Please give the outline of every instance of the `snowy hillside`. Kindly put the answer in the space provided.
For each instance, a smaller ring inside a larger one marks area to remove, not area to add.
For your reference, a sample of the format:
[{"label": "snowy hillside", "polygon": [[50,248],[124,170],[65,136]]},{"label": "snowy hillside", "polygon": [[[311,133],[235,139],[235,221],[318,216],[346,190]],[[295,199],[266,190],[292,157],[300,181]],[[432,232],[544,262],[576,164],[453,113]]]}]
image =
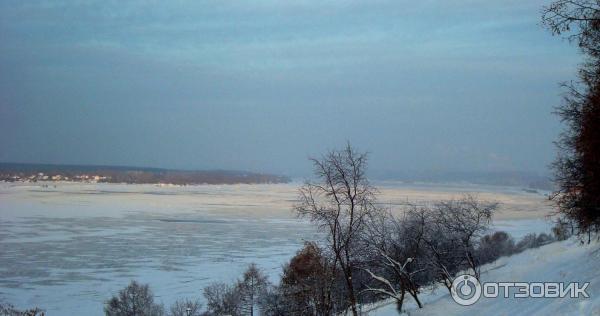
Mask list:
[{"label": "snowy hillside", "polygon": [[[499,282],[590,282],[586,290],[590,298],[508,298],[482,298],[472,306],[461,306],[454,302],[445,288],[437,288],[434,292],[424,291],[421,299],[424,303],[424,308],[419,310],[410,299],[405,305],[406,312],[411,315],[524,315],[600,315],[600,274],[598,270],[598,262],[600,258],[600,243],[593,243],[589,245],[581,245],[575,239],[550,244],[537,249],[531,249],[513,256],[501,258],[496,262],[483,267],[482,282],[494,281]],[[395,304],[391,303],[368,312],[373,316],[387,316],[398,315]]]}]

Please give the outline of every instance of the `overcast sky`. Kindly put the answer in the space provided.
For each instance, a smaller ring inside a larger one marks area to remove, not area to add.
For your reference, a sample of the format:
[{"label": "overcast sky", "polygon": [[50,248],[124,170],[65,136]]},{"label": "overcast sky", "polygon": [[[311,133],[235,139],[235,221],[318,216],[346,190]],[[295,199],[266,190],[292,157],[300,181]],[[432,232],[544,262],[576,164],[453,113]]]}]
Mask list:
[{"label": "overcast sky", "polygon": [[129,165],[195,169],[241,169],[298,175],[310,169],[306,158],[330,148],[343,146],[346,140],[371,153],[371,170],[418,170],[489,171],[526,170],[544,172],[554,157],[553,141],[562,127],[551,111],[560,101],[559,82],[573,79],[580,57],[576,47],[551,35],[539,25],[541,7],[549,1],[528,0],[490,1],[322,1],[54,1],[0,1],[0,161],[23,162]]}]

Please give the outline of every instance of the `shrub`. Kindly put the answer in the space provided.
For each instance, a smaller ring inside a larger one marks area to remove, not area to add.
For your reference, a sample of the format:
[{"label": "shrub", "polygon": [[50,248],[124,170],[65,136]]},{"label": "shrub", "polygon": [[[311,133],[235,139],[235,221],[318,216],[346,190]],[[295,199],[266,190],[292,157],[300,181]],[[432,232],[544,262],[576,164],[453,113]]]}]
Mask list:
[{"label": "shrub", "polygon": [[480,240],[479,246],[477,250],[477,255],[479,259],[481,264],[492,262],[499,258],[499,257],[506,256],[513,254],[516,250],[514,241],[512,237],[507,233],[503,231],[497,231],[492,234],[484,235]]},{"label": "shrub", "polygon": [[530,233],[525,236],[517,243],[516,248],[518,252],[520,252],[530,248],[537,248],[541,246],[545,245],[555,240],[552,236],[548,235],[549,234],[542,233],[538,235],[534,233]]}]

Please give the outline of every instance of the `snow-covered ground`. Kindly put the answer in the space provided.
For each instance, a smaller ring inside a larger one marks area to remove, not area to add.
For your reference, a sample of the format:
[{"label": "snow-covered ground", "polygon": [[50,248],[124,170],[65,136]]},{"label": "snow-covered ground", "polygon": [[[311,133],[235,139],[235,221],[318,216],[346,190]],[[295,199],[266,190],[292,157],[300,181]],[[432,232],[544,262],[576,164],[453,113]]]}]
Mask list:
[{"label": "snow-covered ground", "polygon": [[[282,264],[292,256],[305,240],[314,240],[320,238],[310,224],[293,216],[291,210],[298,184],[198,186],[181,187],[145,185],[61,183],[0,183],[0,300],[22,307],[40,306],[48,311],[47,315],[102,315],[102,303],[132,279],[150,284],[159,302],[169,305],[178,297],[201,297],[203,287],[214,281],[233,281],[249,263],[254,261],[276,281]],[[420,203],[459,196],[463,192],[476,192],[481,198],[504,203],[493,225],[519,237],[530,231],[548,231],[549,224],[542,217],[550,211],[543,195],[527,193],[514,188],[387,184],[380,188],[382,204],[394,208],[409,201]]]},{"label": "snow-covered ground", "polygon": [[[600,275],[598,271],[598,262],[600,258],[600,243],[595,243],[582,245],[575,239],[553,243],[537,249],[530,249],[522,253],[509,257],[504,257],[495,262],[483,267],[482,282],[569,282],[590,283],[586,290],[590,298],[516,298],[512,297],[487,298],[483,297],[472,306],[462,306],[454,302],[445,287],[437,288],[431,293],[431,289],[422,294],[420,298],[424,304],[424,309],[418,309],[410,297],[405,303],[406,313],[412,316],[421,315],[525,315],[600,315]],[[376,316],[388,316],[399,315],[393,302],[387,302],[387,304],[373,310],[367,315]]]}]

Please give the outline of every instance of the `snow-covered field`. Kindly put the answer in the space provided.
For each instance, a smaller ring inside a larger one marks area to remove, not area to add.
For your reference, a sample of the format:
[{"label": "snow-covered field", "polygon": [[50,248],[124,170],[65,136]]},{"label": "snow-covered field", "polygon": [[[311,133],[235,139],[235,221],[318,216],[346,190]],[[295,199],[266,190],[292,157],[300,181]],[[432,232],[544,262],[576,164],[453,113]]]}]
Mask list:
[{"label": "snow-covered field", "polygon": [[[275,281],[282,266],[305,241],[320,238],[310,224],[293,216],[291,207],[296,196],[297,184],[200,186],[179,187],[147,185],[61,183],[0,183],[0,300],[22,307],[40,306],[48,311],[47,315],[102,315],[102,302],[133,279],[150,284],[159,302],[169,305],[178,297],[201,297],[203,287],[214,281],[233,281],[249,262],[257,262]],[[548,231],[549,224],[543,219],[551,210],[543,195],[527,193],[515,188],[464,186],[405,185],[386,182],[380,186],[380,202],[392,208],[410,202],[422,203],[459,196],[462,192],[475,192],[483,199],[500,201],[503,205],[494,222],[495,228],[506,230],[518,237],[530,232]]]},{"label": "snow-covered field", "polygon": [[[590,283],[586,290],[590,298],[516,298],[512,296],[505,298],[501,295],[497,298],[482,298],[471,306],[462,306],[454,302],[444,287],[437,288],[432,292],[424,292],[420,298],[424,304],[424,309],[418,309],[410,297],[406,303],[406,313],[412,316],[423,315],[458,315],[465,316],[472,315],[476,316],[483,315],[600,315],[600,275],[597,268],[600,257],[600,243],[596,243],[581,245],[575,238],[567,241],[552,243],[537,249],[529,249],[522,253],[509,257],[504,257],[482,268],[483,273],[481,277],[483,282],[568,282]],[[372,316],[393,316],[398,315],[394,302],[389,303],[368,313]]]}]

